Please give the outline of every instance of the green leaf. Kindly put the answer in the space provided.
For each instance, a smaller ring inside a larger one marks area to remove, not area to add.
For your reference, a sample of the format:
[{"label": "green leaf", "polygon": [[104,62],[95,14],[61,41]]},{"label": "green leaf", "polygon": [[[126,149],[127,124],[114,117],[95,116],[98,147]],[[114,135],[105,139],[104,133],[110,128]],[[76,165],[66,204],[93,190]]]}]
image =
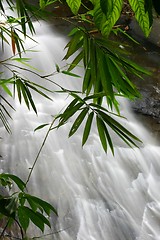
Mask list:
[{"label": "green leaf", "polygon": [[14,217],[14,215],[12,212],[12,216],[10,212],[10,211],[6,209],[6,206],[10,203],[10,199],[8,198],[1,198],[0,201],[0,213],[8,217]]},{"label": "green leaf", "polygon": [[64,124],[65,124],[67,120],[71,117],[82,107],[84,103],[82,101],[81,103],[77,103],[74,107],[73,105],[73,108],[68,110],[61,114],[60,115],[60,121],[58,125],[58,127],[59,127]]},{"label": "green leaf", "polygon": [[27,194],[25,196],[27,200],[29,199],[33,201],[36,205],[37,204],[38,207],[43,208],[43,210],[47,213],[45,214],[50,215],[50,211],[53,211],[57,216],[57,212],[56,210],[52,205],[45,201],[37,197]]},{"label": "green leaf", "polygon": [[70,65],[68,69],[68,71],[69,71],[73,70],[77,65],[78,67],[78,63],[82,60],[83,56],[83,52],[81,51],[75,58]]},{"label": "green leaf", "polygon": [[36,212],[36,215],[39,216],[44,223],[45,224],[49,226],[51,229],[51,225],[48,219],[42,214],[38,212]]},{"label": "green leaf", "polygon": [[14,181],[21,191],[24,191],[24,189],[26,186],[26,184],[18,177],[14,175],[5,173],[1,173],[3,174],[0,174],[0,179],[3,178],[7,180],[8,178]]},{"label": "green leaf", "polygon": [[77,14],[81,4],[81,0],[66,0],[67,3],[74,15],[76,15]]},{"label": "green leaf", "polygon": [[[126,140],[124,139],[126,139],[135,146],[137,147],[137,145],[133,142],[132,138],[133,139],[137,141],[140,142],[142,141],[134,135],[124,127],[117,121],[111,117],[100,110],[97,109],[97,111],[105,122],[110,126],[112,130],[116,132],[117,134],[121,136],[122,140],[126,142]],[[128,142],[127,144],[130,146]]]},{"label": "green leaf", "polygon": [[96,3],[94,10],[94,20],[96,25],[101,31],[102,35],[108,36],[116,22],[119,18],[120,17],[123,4],[123,0],[97,0]]},{"label": "green leaf", "polygon": [[67,52],[63,59],[67,59],[79,49],[82,47],[83,43],[83,35],[81,30],[79,28],[72,37],[68,44],[67,44],[65,48],[68,48]]},{"label": "green leaf", "polygon": [[103,148],[106,153],[107,150],[107,143],[105,134],[104,125],[105,127],[104,123],[101,118],[97,115],[96,117],[97,127],[99,135]]},{"label": "green leaf", "polygon": [[27,86],[25,86],[26,93],[28,97],[28,99],[32,107],[36,114],[37,114],[37,110],[34,102],[32,98],[32,96]]},{"label": "green leaf", "polygon": [[107,62],[107,55],[106,55],[99,49],[97,49],[97,56],[99,60],[98,65],[99,70],[100,68],[101,83],[105,92],[107,97],[111,98],[113,101],[114,97],[113,87],[112,85],[110,73]]},{"label": "green leaf", "polygon": [[78,116],[73,124],[69,133],[69,138],[71,136],[76,132],[83,121],[86,115],[89,110],[89,108],[87,107],[85,108],[84,108],[80,114]]},{"label": "green leaf", "polygon": [[150,14],[147,10],[146,12],[145,5],[145,0],[129,0],[130,5],[135,14],[135,18],[136,18],[140,26],[146,37],[148,37],[150,33],[151,29]]},{"label": "green leaf", "polygon": [[[38,93],[42,96],[52,101],[52,99],[47,95],[43,92],[37,88],[38,87],[43,89],[49,92],[52,92],[48,89],[46,89],[41,86],[37,84],[34,84],[32,81],[30,84],[27,82],[25,82],[25,85],[32,89],[36,92]],[[36,87],[34,87],[35,85]]]},{"label": "green leaf", "polygon": [[113,145],[112,140],[109,133],[105,124],[104,123],[104,128],[105,134],[107,138],[108,143],[113,155],[114,155],[114,149]]},{"label": "green leaf", "polygon": [[83,59],[84,67],[87,68],[89,62],[90,48],[90,40],[89,36],[85,33],[83,35]]},{"label": "green leaf", "polygon": [[106,22],[106,17],[102,11],[100,4],[100,1],[98,0],[95,5],[94,10],[94,20],[95,24],[97,27],[97,28],[101,30],[102,25],[105,20]]},{"label": "green leaf", "polygon": [[22,100],[21,87],[21,82],[18,78],[16,81],[16,85],[18,97],[20,104]]},{"label": "green leaf", "polygon": [[115,1],[111,0],[100,0],[100,4],[102,11],[106,16],[111,13],[113,9],[113,5],[114,3],[113,2]]},{"label": "green leaf", "polygon": [[83,93],[87,90],[87,91],[89,95],[89,87],[91,83],[92,85],[91,76],[91,71],[90,64],[85,71],[85,73],[83,81],[82,89]]},{"label": "green leaf", "polygon": [[[44,224],[45,224],[43,220],[40,216],[38,212],[38,215],[37,212],[35,212],[29,208],[25,206],[21,206],[23,207],[19,207],[21,208],[21,213],[22,211],[25,217],[26,215],[26,218],[29,218],[43,233],[44,231]],[[22,224],[26,227],[27,225],[27,223],[23,224],[25,223]],[[22,222],[25,220],[23,219],[20,220],[24,220]]]},{"label": "green leaf", "polygon": [[6,84],[1,84],[2,87],[7,94],[12,97],[12,94],[10,90],[7,86]]},{"label": "green leaf", "polygon": [[30,111],[30,106],[28,98],[26,91],[25,85],[24,85],[22,81],[18,82],[20,83],[20,86],[21,92],[23,96],[24,102],[25,100],[26,105]]},{"label": "green leaf", "polygon": [[64,71],[66,70],[62,71],[63,74],[68,75],[74,77],[80,78],[80,76],[69,71]]},{"label": "green leaf", "polygon": [[92,123],[94,114],[94,112],[91,112],[88,117],[86,123],[83,134],[82,142],[82,146],[86,143],[87,139],[88,139],[91,128]]},{"label": "green leaf", "polygon": [[48,122],[47,124],[43,124],[38,126],[38,127],[34,129],[34,132],[43,128],[49,125]]},{"label": "green leaf", "polygon": [[[101,27],[101,31],[103,35],[108,36],[113,27],[119,18],[121,14],[123,4],[123,0],[113,0],[113,6],[111,6],[109,10],[111,11],[109,12],[108,13],[106,21],[104,21]],[[107,0],[109,1],[111,0]]]},{"label": "green leaf", "polygon": [[7,211],[11,214],[16,212],[18,206],[17,202],[17,198],[16,197],[12,197],[11,196],[10,201],[6,206],[7,207],[5,207]]},{"label": "green leaf", "polygon": [[28,228],[30,220],[29,221],[29,216],[26,214],[25,207],[21,206],[18,208],[18,218],[21,226],[25,232],[26,232],[26,231]]},{"label": "green leaf", "polygon": [[39,4],[41,9],[44,9],[46,7],[46,3],[45,0],[39,0]]}]

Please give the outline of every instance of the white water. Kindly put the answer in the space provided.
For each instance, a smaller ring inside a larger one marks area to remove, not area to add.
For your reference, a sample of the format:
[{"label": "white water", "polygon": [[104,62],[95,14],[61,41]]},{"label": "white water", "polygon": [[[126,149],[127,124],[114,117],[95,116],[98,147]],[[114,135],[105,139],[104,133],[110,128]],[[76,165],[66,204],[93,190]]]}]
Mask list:
[{"label": "white water", "polygon": [[[115,146],[115,156],[113,157],[111,153],[105,154],[101,146],[95,129],[93,129],[90,138],[82,150],[81,143],[81,130],[77,133],[69,140],[67,136],[71,122],[57,131],[52,131],[42,152],[33,174],[29,183],[29,189],[30,193],[37,195],[54,204],[58,211],[58,218],[53,216],[52,222],[53,228],[50,232],[60,232],[51,235],[46,239],[75,240],[159,240],[160,238],[160,148],[153,144],[150,134],[135,119],[130,111],[127,103],[122,102],[122,114],[127,116],[128,120],[124,124],[142,139],[145,143],[138,149],[131,149],[125,146],[114,136]],[[11,122],[12,136],[7,135],[5,131],[1,128],[1,136],[4,135],[1,141],[1,147],[0,151],[3,158],[1,162],[1,168],[15,174],[20,175],[25,181],[45,135],[46,129],[35,132],[33,131],[38,125],[52,121],[51,115],[57,114],[66,104],[70,100],[62,95],[53,95],[54,102],[49,102],[35,94],[34,99],[38,107],[38,117],[31,110],[30,113],[24,105],[20,106],[17,100],[15,103],[16,112],[12,114],[14,121]],[[62,50],[66,43],[62,36],[57,33],[52,31],[45,26],[40,26],[37,39],[40,44],[37,48],[41,51],[38,53],[33,53],[34,59],[32,64],[42,70],[39,74],[46,75],[54,70],[55,63],[61,64],[61,60],[64,55]],[[60,81],[66,88],[77,89],[80,87],[79,79],[74,78],[70,79],[63,75],[57,75],[53,78],[59,83]],[[37,81],[34,76],[30,75],[31,80]],[[32,237],[35,233],[39,237],[39,233],[30,232]],[[54,89],[55,85],[50,85]]]}]

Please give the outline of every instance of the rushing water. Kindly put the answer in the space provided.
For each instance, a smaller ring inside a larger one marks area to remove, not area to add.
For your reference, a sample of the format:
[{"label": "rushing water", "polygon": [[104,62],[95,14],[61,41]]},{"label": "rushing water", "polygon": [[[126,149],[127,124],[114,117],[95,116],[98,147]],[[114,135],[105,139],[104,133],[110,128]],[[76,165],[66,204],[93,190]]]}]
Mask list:
[{"label": "rushing water", "polygon": [[[130,149],[120,142],[119,139],[113,136],[115,144],[115,157],[111,153],[105,154],[101,146],[96,130],[93,128],[87,144],[82,149],[81,144],[81,131],[77,132],[72,138],[68,139],[67,134],[72,123],[70,122],[58,130],[55,130],[51,132],[42,151],[28,186],[29,192],[35,194],[52,203],[58,209],[58,218],[53,216],[52,221],[52,230],[48,230],[46,233],[54,232],[46,239],[75,240],[159,240],[160,238],[160,149],[154,142],[150,135],[134,117],[129,109],[128,103],[123,101],[121,104],[122,112],[129,120],[122,123],[142,139],[144,143],[138,148]],[[62,94],[53,94],[53,102],[43,99],[38,94],[34,94],[34,101],[36,102],[38,110],[38,116],[31,110],[29,112],[24,104],[19,104],[18,100],[15,101],[16,112],[12,112],[13,121],[11,121],[12,135],[7,135],[3,128],[1,128],[1,153],[2,157],[1,164],[1,169],[12,173],[17,174],[26,180],[35,158],[43,140],[47,130],[43,129],[33,132],[38,125],[50,122],[55,114],[62,110],[70,100]],[[55,71],[55,63],[62,65],[61,60],[64,55],[62,50],[66,43],[66,40],[54,30],[42,25],[37,34],[37,40],[39,44],[36,48],[39,52],[31,54],[34,58],[31,64],[40,70],[38,73],[44,75]],[[71,78],[61,74],[56,74],[53,79],[67,88],[72,89],[79,89],[81,84],[78,78]],[[31,80],[46,84],[46,80],[40,80],[32,74],[21,72],[29,77]],[[32,230],[30,234],[32,236],[40,234]],[[47,86],[54,90],[56,86],[47,84]]]}]

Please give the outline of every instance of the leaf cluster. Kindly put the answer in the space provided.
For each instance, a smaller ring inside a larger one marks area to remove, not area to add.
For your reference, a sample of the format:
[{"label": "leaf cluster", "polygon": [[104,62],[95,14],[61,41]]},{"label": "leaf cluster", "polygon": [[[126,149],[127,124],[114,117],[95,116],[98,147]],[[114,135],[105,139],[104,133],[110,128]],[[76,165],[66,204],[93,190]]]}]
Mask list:
[{"label": "leaf cluster", "polygon": [[57,126],[58,128],[65,124],[72,117],[77,115],[69,132],[69,137],[70,137],[79,129],[81,125],[84,121],[86,118],[86,120],[83,132],[82,141],[82,146],[85,144],[89,136],[93,122],[94,117],[96,119],[96,123],[98,134],[104,150],[107,153],[108,145],[111,150],[114,155],[114,149],[112,140],[110,134],[110,130],[111,130],[117,134],[126,144],[130,146],[130,147],[135,146],[137,147],[137,145],[134,141],[141,142],[138,138],[131,133],[116,120],[115,121],[115,117],[116,117],[120,118],[121,116],[109,111],[104,107],[98,104],[91,102],[90,100],[96,99],[98,97],[102,97],[106,94],[102,93],[95,94],[82,98],[76,94],[71,93],[71,95],[74,99],[73,100],[66,108],[63,113],[60,114],[55,118],[58,119],[58,124]]},{"label": "leaf cluster", "polygon": [[43,232],[46,225],[49,227],[51,227],[49,220],[49,217],[51,213],[52,212],[57,215],[57,211],[56,210],[52,205],[45,201],[39,198],[29,194],[25,192],[26,186],[26,185],[20,178],[15,175],[11,174],[4,173],[0,174],[0,185],[7,187],[11,189],[13,184],[14,184],[18,187],[18,191],[11,195],[5,196],[0,195],[0,215],[5,216],[9,219],[11,223],[16,222],[20,228],[20,230],[22,234],[22,238],[23,238],[29,226],[30,221]]},{"label": "leaf cluster", "polygon": [[[83,20],[88,22],[88,14],[92,18],[92,22],[97,28],[101,33],[104,36],[108,37],[114,26],[119,18],[120,18],[123,6],[124,0],[91,0],[87,2],[91,2],[93,6],[92,9],[88,9],[88,7],[86,7],[86,12],[81,16],[83,16]],[[128,0],[128,4],[129,3],[131,8],[135,15],[136,20],[138,21],[139,25],[144,33],[145,36],[148,37],[150,33],[153,21],[153,7],[157,13],[158,14],[160,14],[160,2],[155,0]],[[84,5],[82,0],[68,0],[66,1],[71,10],[74,15],[77,15],[80,9],[80,5]]]},{"label": "leaf cluster", "polygon": [[118,109],[117,102],[115,96],[120,95],[130,99],[133,99],[140,96],[140,95],[136,87],[128,77],[128,73],[142,78],[141,74],[150,74],[148,71],[131,61],[127,56],[127,52],[121,50],[118,44],[108,39],[102,38],[96,35],[91,32],[87,32],[85,28],[80,27],[78,28],[74,28],[68,36],[73,36],[65,48],[68,48],[67,52],[64,58],[69,59],[73,54],[77,53],[77,55],[71,63],[67,71],[71,71],[83,61],[85,72],[82,88],[82,92],[86,93],[87,97],[90,93],[98,94],[96,93],[104,92],[103,97],[95,98],[93,102],[101,104],[103,98],[105,96],[107,100],[108,104],[112,110],[112,104]]}]

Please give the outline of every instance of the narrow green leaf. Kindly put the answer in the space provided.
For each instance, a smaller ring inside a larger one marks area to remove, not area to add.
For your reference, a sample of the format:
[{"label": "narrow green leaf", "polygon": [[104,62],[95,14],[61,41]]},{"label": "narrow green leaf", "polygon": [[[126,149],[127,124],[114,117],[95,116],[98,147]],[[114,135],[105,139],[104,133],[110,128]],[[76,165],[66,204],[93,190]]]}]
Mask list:
[{"label": "narrow green leaf", "polygon": [[[22,206],[21,208],[24,214],[24,216],[25,216],[31,220],[43,233],[44,231],[44,223],[43,219],[39,216],[40,215],[36,213],[38,212],[35,212],[29,208],[25,206]],[[27,225],[26,222],[25,224]]]},{"label": "narrow green leaf", "polygon": [[10,90],[6,84],[1,84],[1,86],[6,93],[10,96],[12,97],[12,94]]},{"label": "narrow green leaf", "polygon": [[113,155],[114,155],[114,149],[113,145],[112,140],[105,124],[104,127],[105,134],[107,138],[107,140]]},{"label": "narrow green leaf", "polygon": [[10,201],[6,206],[7,207],[5,207],[7,211],[11,214],[15,213],[17,210],[18,205],[17,204],[17,198],[16,197],[12,197],[11,196]]},{"label": "narrow green leaf", "polygon": [[[37,88],[37,87],[43,88],[42,86],[35,84],[33,82],[30,84],[27,82],[25,82],[25,85],[32,89],[36,92],[40,94],[42,96],[52,101],[52,99],[47,95],[43,92]],[[50,89],[45,89],[45,88],[43,89],[50,92],[52,92],[48,90]],[[36,87],[33,86],[33,85],[38,86]]]},{"label": "narrow green leaf", "polygon": [[89,110],[89,108],[87,107],[85,108],[84,108],[80,114],[78,116],[73,124],[69,133],[69,138],[71,136],[76,132],[83,121],[85,117]]},{"label": "narrow green leaf", "polygon": [[89,61],[90,51],[89,52],[90,48],[90,39],[87,34],[84,33],[83,36],[83,59],[84,67],[86,68],[88,65]]},{"label": "narrow green leaf", "polygon": [[87,90],[87,91],[89,95],[89,91],[88,90],[91,83],[92,85],[91,77],[91,73],[90,64],[85,71],[85,75],[84,76],[82,89],[83,93]]},{"label": "narrow green leaf", "polygon": [[82,60],[83,56],[83,52],[81,51],[75,58],[70,65],[68,69],[68,71],[69,71],[73,70],[77,65],[78,67],[78,63]]},{"label": "narrow green leaf", "polygon": [[34,132],[43,128],[49,125],[48,122],[47,124],[43,124],[38,126],[38,127],[34,129]]},{"label": "narrow green leaf", "polygon": [[80,78],[80,76],[69,71],[65,71],[65,70],[60,73],[62,73],[66,75],[68,75],[74,77]]},{"label": "narrow green leaf", "polygon": [[29,199],[31,199],[34,203],[35,201],[35,205],[36,204],[40,207],[44,209],[44,210],[48,216],[50,215],[50,211],[53,211],[57,216],[57,212],[56,210],[52,205],[45,201],[37,197],[27,194],[26,193],[26,198]]},{"label": "narrow green leaf", "polygon": [[28,230],[30,219],[29,221],[29,216],[27,215],[25,210],[23,206],[20,206],[18,209],[18,217],[20,224],[25,232],[26,232],[27,228]]},{"label": "narrow green leaf", "polygon": [[49,226],[51,229],[51,225],[48,219],[42,214],[38,212],[36,212],[36,215],[39,216],[44,223],[45,224]]},{"label": "narrow green leaf", "polygon": [[60,121],[58,125],[58,127],[59,127],[64,124],[65,124],[67,120],[75,114],[84,104],[85,103],[80,103],[76,104],[73,108],[66,111],[64,112],[66,113],[60,114]]},{"label": "narrow green leaf", "polygon": [[24,85],[27,96],[30,103],[32,107],[36,114],[37,114],[37,110],[34,102],[32,98],[32,96],[27,86]]},{"label": "narrow green leaf", "polygon": [[20,104],[22,100],[21,89],[21,82],[18,78],[18,80],[16,80],[15,85],[16,83],[18,97]]},{"label": "narrow green leaf", "polygon": [[94,114],[94,112],[91,112],[88,117],[86,123],[83,134],[82,142],[82,146],[86,143],[87,139],[88,139],[91,128],[92,123]]},{"label": "narrow green leaf", "polygon": [[0,201],[0,213],[8,217],[14,217],[15,214],[12,213],[11,215],[10,211],[7,210],[6,207],[10,202],[10,199],[8,198],[1,198]]},{"label": "narrow green leaf", "polygon": [[107,151],[107,143],[105,134],[104,125],[105,127],[104,123],[101,118],[97,115],[96,117],[97,127],[101,143],[102,143],[103,148],[106,153]]},{"label": "narrow green leaf", "polygon": [[110,99],[114,99],[114,95],[113,90],[111,78],[108,66],[107,61],[106,62],[107,56],[99,49],[97,49],[97,56],[99,60],[98,65],[99,70],[100,68],[101,83],[106,94],[106,96],[112,98]]},{"label": "narrow green leaf", "polygon": [[82,47],[83,43],[83,37],[82,32],[79,28],[77,32],[76,30],[76,32],[73,36],[72,38],[66,46],[65,48],[68,48],[66,55],[65,54],[64,59],[67,59],[79,49]]},{"label": "narrow green leaf", "polygon": [[5,173],[1,173],[3,174],[0,174],[0,179],[1,177],[6,179],[9,178],[14,181],[21,191],[23,191],[26,186],[26,184],[18,177],[12,174]]},{"label": "narrow green leaf", "polygon": [[28,108],[29,110],[30,108],[28,97],[27,95],[25,86],[22,81],[19,80],[19,86],[21,90],[21,92],[23,96],[24,102],[25,100],[26,105]]}]

